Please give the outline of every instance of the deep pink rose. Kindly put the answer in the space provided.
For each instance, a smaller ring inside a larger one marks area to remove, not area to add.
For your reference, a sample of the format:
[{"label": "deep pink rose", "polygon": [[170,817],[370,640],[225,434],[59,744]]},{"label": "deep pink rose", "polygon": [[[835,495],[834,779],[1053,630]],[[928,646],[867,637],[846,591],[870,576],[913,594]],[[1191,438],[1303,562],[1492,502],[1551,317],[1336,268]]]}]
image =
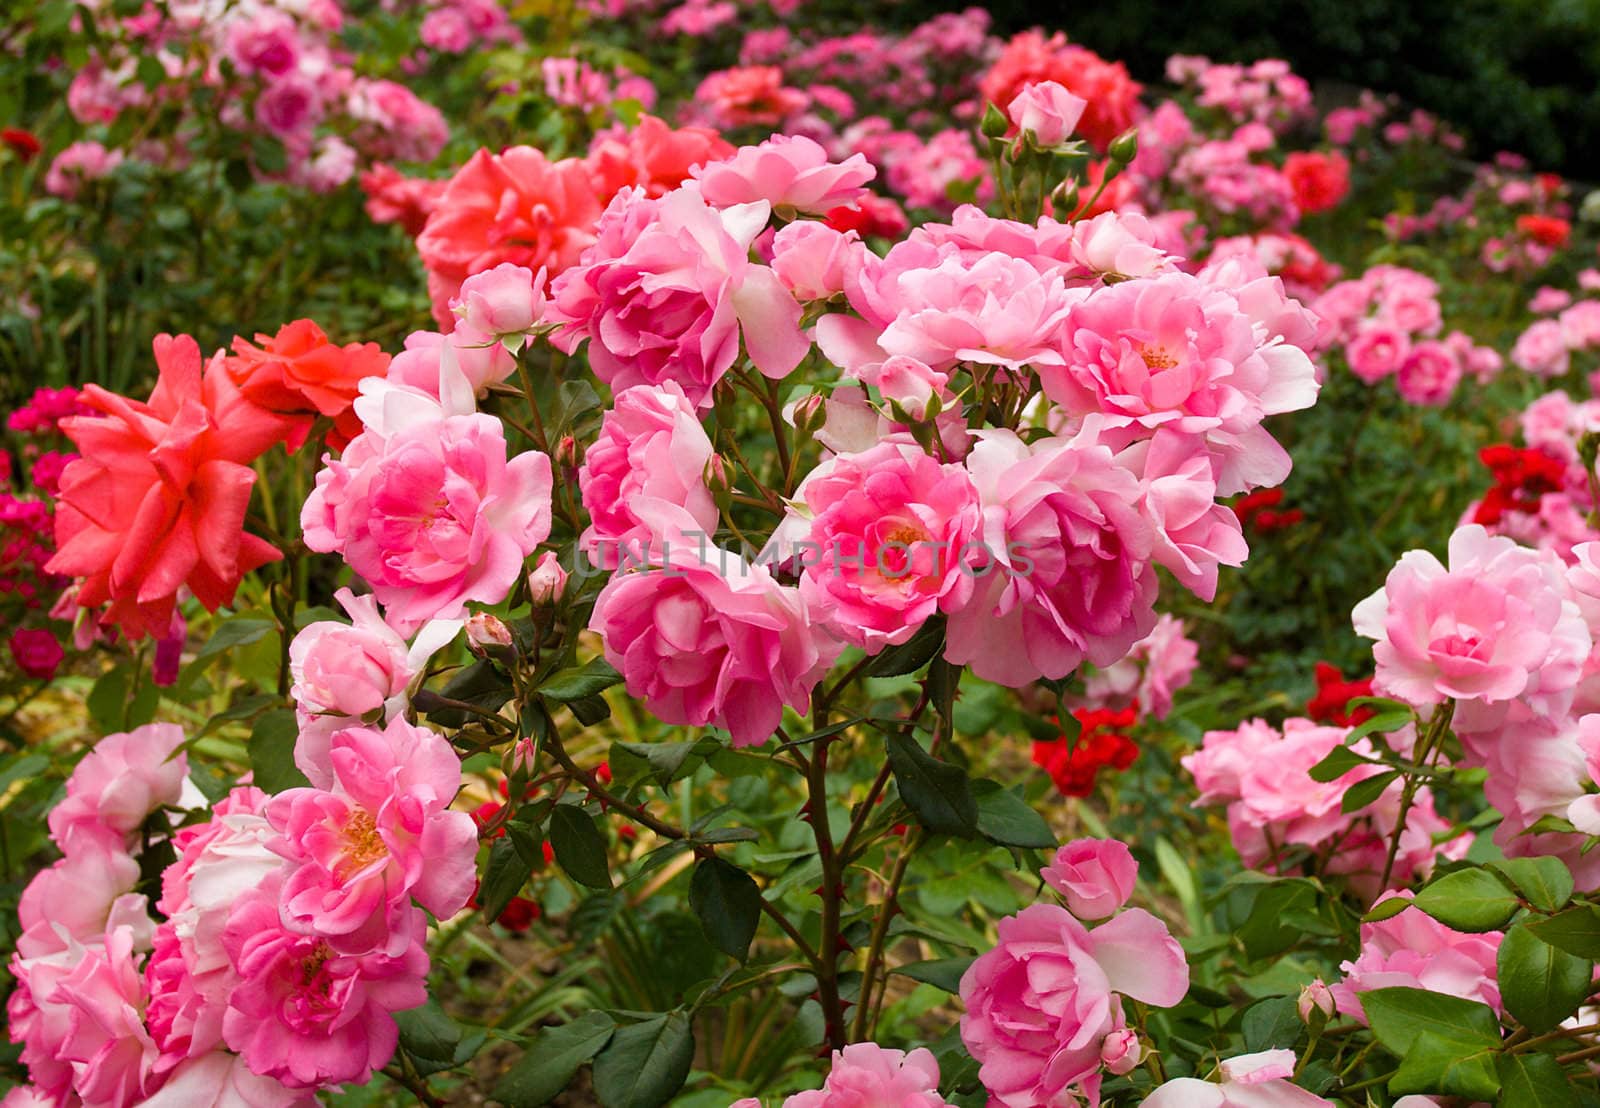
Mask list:
[{"label": "deep pink rose", "polygon": [[1125,905],[1134,888],[1138,867],[1127,845],[1116,840],[1079,839],[1060,846],[1051,863],[1040,871],[1044,882],[1064,897],[1068,910],[1080,920],[1093,921],[1110,917]]},{"label": "deep pink rose", "polygon": [[700,192],[708,203],[721,208],[764,200],[774,210],[822,215],[840,207],[854,207],[866,184],[878,173],[862,154],[853,154],[841,163],[830,162],[827,151],[815,141],[802,135],[776,135],[758,145],[742,147],[729,158],[693,168],[690,175],[699,181]]}]

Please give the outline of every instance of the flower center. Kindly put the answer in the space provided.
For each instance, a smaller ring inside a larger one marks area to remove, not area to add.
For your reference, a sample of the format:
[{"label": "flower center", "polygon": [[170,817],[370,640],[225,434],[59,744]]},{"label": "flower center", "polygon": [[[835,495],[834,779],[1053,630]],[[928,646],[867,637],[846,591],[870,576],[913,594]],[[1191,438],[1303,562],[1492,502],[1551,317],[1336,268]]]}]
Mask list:
[{"label": "flower center", "polygon": [[1149,347],[1141,344],[1138,348],[1140,355],[1148,368],[1155,371],[1173,368],[1177,365],[1177,359],[1170,353],[1159,347]]},{"label": "flower center", "polygon": [[350,816],[342,829],[341,834],[346,847],[339,868],[339,877],[344,878],[363,869],[375,861],[388,855],[388,848],[377,831],[373,817],[364,809],[359,809]]}]

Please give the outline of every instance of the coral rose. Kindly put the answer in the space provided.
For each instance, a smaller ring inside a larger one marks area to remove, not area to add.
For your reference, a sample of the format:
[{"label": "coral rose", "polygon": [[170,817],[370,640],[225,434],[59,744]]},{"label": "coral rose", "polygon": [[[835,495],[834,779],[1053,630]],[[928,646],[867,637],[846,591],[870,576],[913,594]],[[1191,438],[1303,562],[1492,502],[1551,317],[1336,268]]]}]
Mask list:
[{"label": "coral rose", "polygon": [[352,407],[362,379],[386,374],[391,358],[374,343],[335,344],[311,319],[301,319],[282,325],[275,335],[256,334],[254,345],[239,336],[232,341],[233,355],[223,363],[245,398],[263,408],[288,416],[300,416],[288,446],[297,450],[316,414],[333,418],[336,424],[328,444],[338,450],[362,429]]}]

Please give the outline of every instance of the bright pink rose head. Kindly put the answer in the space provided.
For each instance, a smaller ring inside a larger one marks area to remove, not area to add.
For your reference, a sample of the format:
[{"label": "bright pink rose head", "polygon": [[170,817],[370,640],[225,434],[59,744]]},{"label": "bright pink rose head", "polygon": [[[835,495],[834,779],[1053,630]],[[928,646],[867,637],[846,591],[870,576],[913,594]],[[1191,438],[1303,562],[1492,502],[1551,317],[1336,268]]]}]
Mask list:
[{"label": "bright pink rose head", "polygon": [[117,839],[134,833],[154,809],[178,803],[187,773],[187,759],[180,749],[185,740],[182,728],[174,724],[151,723],[129,732],[110,735],[99,741],[74,770],[67,783],[67,796],[49,815],[50,834],[61,848],[68,851],[78,836],[109,834]]},{"label": "bright pink rose head", "polygon": [[1482,1003],[1500,1011],[1500,992],[1497,982],[1497,955],[1503,933],[1462,934],[1449,928],[1416,909],[1408,908],[1387,920],[1361,926],[1361,947],[1358,959],[1341,964],[1346,977],[1329,987],[1339,1012],[1345,1016],[1366,1023],[1359,997],[1364,991],[1395,986],[1424,989]]},{"label": "bright pink rose head", "polygon": [[106,931],[104,944],[81,949],[81,958],[56,985],[49,1001],[66,1009],[69,1032],[57,1047],[58,1058],[72,1066],[74,1090],[85,1104],[131,1104],[140,1102],[153,1083],[152,1070],[159,1052],[144,1025],[143,1014],[146,999],[134,956],[135,938],[132,928],[123,925]]},{"label": "bright pink rose head", "polygon": [[730,158],[694,168],[690,173],[699,183],[701,195],[714,207],[729,207],[764,200],[773,211],[791,216],[795,212],[822,215],[840,207],[854,207],[877,171],[862,154],[854,154],[841,163],[831,162],[825,149],[812,139],[798,135],[776,135],[758,145],[739,148]]},{"label": "bright pink rose head", "polygon": [[883,1048],[872,1042],[851,1043],[833,1054],[831,1068],[823,1089],[795,1094],[785,1101],[785,1108],[927,1108],[946,1108],[947,1102],[938,1094],[939,1068],[931,1050],[921,1049],[905,1052]]},{"label": "bright pink rose head", "polygon": [[1450,538],[1448,568],[1426,551],[1408,551],[1390,573],[1383,588],[1356,606],[1352,617],[1358,634],[1376,640],[1374,689],[1416,705],[1435,705],[1447,698],[1493,706],[1521,697],[1542,714],[1561,714],[1569,704],[1591,646],[1589,632],[1575,603],[1569,597],[1560,566],[1552,556],[1521,547],[1508,538],[1489,535],[1481,525],[1461,526]]},{"label": "bright pink rose head", "polygon": [[872,652],[906,641],[935,611],[956,609],[971,596],[975,577],[971,565],[982,537],[977,491],[961,466],[941,463],[914,445],[884,442],[862,453],[839,455],[825,473],[820,472],[805,483],[802,494],[812,516],[808,539],[796,551],[806,564],[799,590],[839,636]]},{"label": "bright pink rose head", "polygon": [[763,201],[721,210],[710,207],[694,188],[683,188],[654,201],[637,189],[618,194],[599,221],[598,242],[583,255],[582,262],[553,281],[547,321],[567,324],[554,339],[569,351],[586,339],[592,369],[616,391],[635,385],[675,381],[698,406],[710,406],[712,390],[739,356],[741,343],[759,370],[773,379],[784,377],[796,367],[810,346],[799,330],[800,308],[772,270],[749,260],[750,247],[767,222],[768,207]]},{"label": "bright pink rose head", "polygon": [[494,604],[504,599],[522,573],[524,561],[550,532],[552,474],[547,456],[533,451],[508,460],[503,429],[496,418],[483,414],[448,416],[423,405],[381,432],[370,427],[336,460],[328,459],[303,510],[302,525],[308,546],[323,552],[338,551],[385,605],[389,624],[407,635],[430,619],[462,617],[466,601]]},{"label": "bright pink rose head", "polygon": [[334,780],[331,789],[299,788],[276,795],[267,806],[266,815],[281,837],[271,848],[292,863],[281,892],[284,916],[329,937],[340,949],[359,950],[382,944],[390,918],[414,897],[439,920],[459,912],[473,891],[476,828],[469,814],[448,809],[462,781],[459,760],[446,740],[430,730],[410,725],[401,716],[382,730],[354,726],[334,733],[329,744]]},{"label": "bright pink rose head", "polygon": [[651,529],[650,566],[616,574],[598,596],[589,626],[603,637],[607,660],[623,674],[630,695],[642,698],[650,711],[668,723],[727,728],[736,747],[764,743],[781,723],[785,705],[803,714],[809,710],[810,692],[842,648],[818,628],[802,591],[780,585],[763,565],[752,565],[693,536],[694,521],[674,505],[640,499],[634,509]]},{"label": "bright pink rose head", "polygon": [[1404,331],[1381,319],[1375,319],[1363,325],[1349,343],[1345,352],[1351,371],[1365,383],[1370,385],[1398,371],[1405,362],[1411,350],[1410,338]]},{"label": "bright pink rose head", "polygon": [[335,713],[355,718],[384,707],[389,700],[403,693],[412,676],[406,641],[383,621],[373,596],[356,597],[346,589],[338,593],[340,603],[352,617],[352,625],[329,620],[311,623],[300,631],[290,645],[290,664],[294,682],[291,693],[299,708],[310,714]]},{"label": "bright pink rose head", "polygon": [[717,530],[718,510],[704,477],[715,452],[693,404],[678,385],[669,380],[658,386],[638,385],[618,393],[613,408],[605,414],[597,441],[587,449],[578,476],[582,499],[591,521],[579,544],[595,565],[614,570],[624,552],[650,541],[650,530],[629,507],[636,497],[666,501],[688,512],[701,532],[709,536]]},{"label": "bright pink rose head", "polygon": [[1113,840],[1078,839],[1060,847],[1052,862],[1040,871],[1044,882],[1064,897],[1069,911],[1081,920],[1091,921],[1109,918],[1127,903],[1136,882],[1138,866],[1125,843]]},{"label": "bright pink rose head", "polygon": [[462,283],[459,295],[450,301],[451,311],[478,332],[495,336],[525,334],[538,323],[543,313],[544,280],[525,267],[505,261],[491,269],[471,275]]},{"label": "bright pink rose head", "polygon": [[1030,447],[1011,432],[985,432],[966,462],[986,522],[980,538],[984,564],[961,566],[972,599],[952,611],[945,657],[953,663],[971,665],[978,676],[1014,687],[1038,677],[1064,678],[1086,659],[1107,666],[1123,657],[1154,626],[1157,580],[1151,562],[1154,535],[1139,509],[1139,482],[1097,441],[1097,427],[1087,426],[1071,439],[1045,439]]},{"label": "bright pink rose head", "polygon": [[239,982],[230,994],[223,1029],[228,1047],[242,1055],[252,1071],[278,1080],[294,1089],[364,1083],[392,1057],[399,1035],[391,1013],[419,1006],[426,1001],[427,954],[421,942],[425,925],[420,909],[403,906],[392,919],[391,945],[401,952],[393,956],[383,951],[341,954],[322,938],[289,928],[279,916],[276,879],[239,899],[228,920],[222,940]]},{"label": "bright pink rose head", "polygon": [[1090,931],[1063,908],[1039,903],[999,922],[999,944],[974,962],[961,981],[961,997],[968,1011],[961,1021],[962,1040],[981,1067],[980,1077],[995,1105],[1018,1108],[1057,1103],[1073,1087],[1082,1088],[1092,1099],[1097,1091],[1104,1039],[1124,1026],[1120,994],[1160,1007],[1176,1005],[1188,991],[1189,975],[1183,952],[1161,921],[1135,908]]},{"label": "bright pink rose head", "polygon": [[1073,94],[1056,81],[1044,81],[1025,86],[1009,104],[1007,110],[1012,125],[1029,138],[1041,151],[1062,148],[1068,141],[1087,107],[1087,100]]},{"label": "bright pink rose head", "polygon": [[1465,372],[1460,360],[1445,343],[1435,340],[1428,340],[1416,344],[1400,367],[1395,384],[1402,398],[1413,404],[1441,407],[1448,403]]},{"label": "bright pink rose head", "polygon": [[35,874],[19,898],[18,919],[23,931],[17,942],[18,954],[26,960],[68,949],[71,940],[85,943],[101,941],[108,926],[120,922],[141,923],[147,933],[149,926],[143,895],[130,895],[139,879],[139,864],[123,847],[123,843],[103,834],[94,837],[87,833],[71,841],[71,853]]},{"label": "bright pink rose head", "polygon": [[30,678],[46,681],[52,679],[65,655],[64,649],[59,641],[50,631],[39,628],[22,628],[13,632],[8,641],[8,647],[19,671]]},{"label": "bright pink rose head", "polygon": [[866,248],[854,231],[840,232],[823,223],[811,221],[796,221],[779,229],[773,240],[772,268],[784,286],[799,301],[826,300],[843,293],[853,282],[866,255]]}]

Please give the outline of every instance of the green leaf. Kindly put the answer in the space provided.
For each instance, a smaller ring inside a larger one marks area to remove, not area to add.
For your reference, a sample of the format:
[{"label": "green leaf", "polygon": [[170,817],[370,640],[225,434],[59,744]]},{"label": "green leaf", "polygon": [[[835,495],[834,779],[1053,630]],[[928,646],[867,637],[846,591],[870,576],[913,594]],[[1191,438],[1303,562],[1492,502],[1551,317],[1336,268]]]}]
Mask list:
[{"label": "green leaf", "polygon": [[495,1085],[490,1097],[509,1108],[538,1108],[553,1099],[569,1085],[581,1066],[595,1057],[611,1039],[615,1030],[614,1020],[604,1012],[590,1011],[565,1025],[542,1028],[530,1039],[522,1057]]},{"label": "green leaf", "polygon": [[1547,943],[1571,954],[1590,959],[1600,959],[1600,912],[1588,905],[1580,905],[1561,912],[1546,919],[1528,921],[1527,926],[1532,933]]},{"label": "green leaf", "polygon": [[249,755],[255,785],[271,795],[291,788],[308,786],[309,782],[294,762],[294,748],[298,733],[298,725],[293,709],[279,708],[262,714],[253,726],[249,743]]},{"label": "green leaf", "polygon": [[1369,764],[1369,759],[1343,746],[1336,746],[1320,761],[1309,770],[1309,775],[1314,781],[1325,783],[1333,781],[1359,766]]},{"label": "green leaf", "polygon": [[1498,981],[1505,1009],[1532,1033],[1539,1034],[1552,1030],[1576,1011],[1589,992],[1594,966],[1592,961],[1556,948],[1541,939],[1524,922],[1512,927],[1505,935],[1498,949]]},{"label": "green leaf", "polygon": [[1455,1095],[1477,1100],[1495,1101],[1500,1087],[1494,1059],[1502,1047],[1498,1017],[1487,1005],[1420,989],[1396,987],[1368,991],[1361,994],[1360,1003],[1376,1038],[1402,1062],[1389,1084],[1389,1091],[1398,1095],[1410,1093]]},{"label": "green leaf", "polygon": [[941,617],[927,621],[906,643],[887,649],[875,657],[865,671],[865,675],[871,677],[892,677],[912,673],[922,668],[939,652],[945,642],[945,622]]},{"label": "green leaf", "polygon": [[545,699],[565,703],[594,696],[621,682],[621,674],[602,658],[595,658],[581,666],[558,671],[545,681],[537,690]]},{"label": "green leaf", "polygon": [[755,881],[743,870],[715,856],[702,859],[697,865],[691,880],[689,899],[691,910],[696,914],[709,941],[718,949],[741,962],[745,961],[758,926],[761,912],[761,893]]},{"label": "green leaf", "polygon": [[1579,1108],[1578,1096],[1558,1063],[1549,1054],[1531,1053],[1501,1054],[1496,1063],[1501,1086],[1501,1104],[1510,1108]]},{"label": "green leaf", "polygon": [[683,1010],[674,1010],[616,1031],[594,1062],[593,1075],[595,1092],[604,1108],[662,1108],[681,1087],[689,1074],[693,1062],[694,1044],[691,1020]]},{"label": "green leaf", "polygon": [[984,837],[997,844],[1030,849],[1054,850],[1058,841],[1042,815],[1030,806],[1016,793],[991,780],[976,780],[971,783],[970,790],[977,804],[977,827]]},{"label": "green leaf", "polygon": [[887,737],[888,758],[901,797],[924,827],[933,832],[968,838],[978,836],[978,808],[968,776],[962,769],[932,757],[911,737],[896,731]]},{"label": "green leaf", "polygon": [[483,918],[491,922],[497,919],[514,897],[520,893],[533,871],[534,859],[520,846],[512,835],[493,840],[478,897]]},{"label": "green leaf", "polygon": [[1483,869],[1472,868],[1454,871],[1435,880],[1417,894],[1414,900],[1415,906],[1445,925],[1459,931],[1478,933],[1501,929],[1519,908],[1518,899],[1497,876]]},{"label": "green leaf", "polygon": [[128,669],[121,665],[103,674],[96,680],[86,699],[86,705],[91,719],[102,735],[106,735],[123,730],[124,709],[127,699]]},{"label": "green leaf", "polygon": [[1374,733],[1389,733],[1399,730],[1414,720],[1414,713],[1408,708],[1380,712],[1352,728],[1343,741],[1346,746]]},{"label": "green leaf", "polygon": [[950,994],[959,995],[960,980],[976,958],[966,957],[913,962],[898,967],[891,972],[934,986]]},{"label": "green leaf", "polygon": [[1394,895],[1382,900],[1361,917],[1361,922],[1366,923],[1380,922],[1394,917],[1413,905],[1412,897],[1404,895]]},{"label": "green leaf", "polygon": [[287,167],[287,153],[283,143],[272,137],[258,134],[251,136],[249,145],[255,164],[262,172],[270,174],[280,173]]},{"label": "green leaf", "polygon": [[605,838],[591,815],[576,805],[560,804],[551,812],[549,832],[550,840],[556,860],[573,879],[591,888],[608,889],[612,887],[608,864]]},{"label": "green leaf", "polygon": [[614,751],[621,749],[648,765],[646,773],[662,786],[669,784],[678,775],[699,742],[692,741],[650,743],[619,741],[613,742],[610,759],[613,771],[617,770],[619,762]]},{"label": "green leaf", "polygon": [[421,1007],[393,1013],[399,1032],[399,1044],[411,1055],[433,1061],[452,1062],[461,1039],[461,1029],[442,1009],[432,997]]},{"label": "green leaf", "polygon": [[1490,863],[1490,867],[1507,878],[1533,907],[1544,912],[1553,913],[1564,907],[1570,899],[1574,890],[1572,873],[1565,862],[1555,857],[1544,856],[1503,860]]},{"label": "green leaf", "polygon": [[1398,771],[1389,771],[1365,778],[1350,786],[1343,795],[1341,802],[1341,812],[1347,814],[1356,812],[1375,802],[1399,775]]},{"label": "green leaf", "polygon": [[1299,1016],[1297,998],[1292,996],[1275,996],[1259,1001],[1245,1012],[1242,1022],[1242,1027],[1247,1051],[1254,1052],[1270,1049],[1291,1048],[1297,1043],[1306,1026]]},{"label": "green leaf", "polygon": [[584,726],[593,726],[609,718],[611,713],[610,706],[603,696],[596,694],[595,695],[582,697],[569,701],[568,706],[575,718]]}]

